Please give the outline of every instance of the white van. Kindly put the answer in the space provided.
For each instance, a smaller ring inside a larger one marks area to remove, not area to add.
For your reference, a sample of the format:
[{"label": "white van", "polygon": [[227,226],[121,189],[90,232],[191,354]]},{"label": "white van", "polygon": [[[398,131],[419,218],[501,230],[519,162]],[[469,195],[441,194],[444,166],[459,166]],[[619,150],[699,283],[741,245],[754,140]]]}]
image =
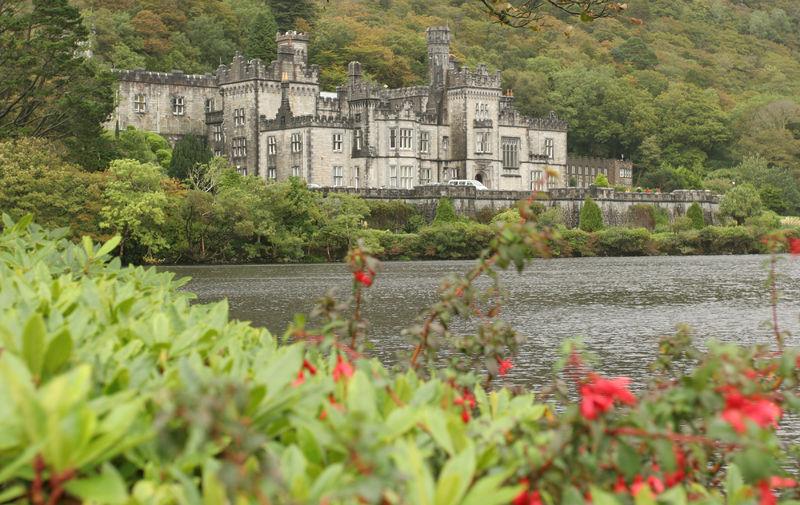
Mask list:
[{"label": "white van", "polygon": [[468,186],[473,187],[477,190],[488,190],[488,188],[479,181],[475,180],[450,179],[447,184],[450,186]]}]

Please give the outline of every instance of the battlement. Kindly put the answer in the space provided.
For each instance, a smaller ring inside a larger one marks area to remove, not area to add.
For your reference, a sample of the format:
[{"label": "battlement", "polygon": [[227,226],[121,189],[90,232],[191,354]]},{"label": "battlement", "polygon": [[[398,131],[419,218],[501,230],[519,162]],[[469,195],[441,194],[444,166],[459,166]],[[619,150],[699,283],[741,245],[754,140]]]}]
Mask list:
[{"label": "battlement", "polygon": [[448,80],[450,88],[461,87],[477,87],[501,89],[501,73],[498,71],[490,73],[486,65],[480,64],[473,70],[467,67],[458,68],[453,65],[448,74]]},{"label": "battlement", "polygon": [[214,88],[217,87],[217,78],[210,74],[186,74],[179,70],[168,73],[162,72],[156,72],[138,69],[134,70],[113,70],[114,74],[118,77],[119,81],[169,85],[189,86]]},{"label": "battlement", "polygon": [[352,121],[340,115],[305,115],[303,116],[287,117],[284,122],[279,119],[267,119],[262,115],[260,125],[260,131],[271,131],[305,127],[351,128],[354,126]]},{"label": "battlement", "polygon": [[310,35],[306,33],[294,31],[288,31],[284,33],[278,32],[276,36],[276,42],[280,45],[284,42],[292,42],[297,41],[309,43],[310,39]]},{"label": "battlement", "polygon": [[441,26],[437,27],[428,27],[426,30],[428,44],[449,44],[451,40],[450,29],[446,26]]},{"label": "battlement", "polygon": [[718,204],[720,196],[707,190],[676,190],[670,193],[650,193],[628,192],[619,192],[611,188],[604,188],[591,186],[587,188],[554,188],[549,190],[549,200],[561,200],[582,201],[589,197],[597,201],[607,200],[649,204],[682,202],[680,203],[692,202]]},{"label": "battlement", "polygon": [[[254,59],[248,60],[238,52],[234,57],[230,65],[220,65],[216,72],[216,79],[219,85],[223,85],[258,79],[279,82],[283,80],[283,74],[286,70],[281,62],[273,61],[267,66],[261,59]],[[305,66],[301,64],[289,63],[292,72],[288,74],[290,80],[307,83],[318,83],[319,69],[318,65]]]},{"label": "battlement", "polygon": [[430,93],[430,87],[426,86],[413,86],[415,87],[410,87],[391,89],[384,89],[380,90],[380,96],[381,98],[390,100],[424,96],[427,97]]}]

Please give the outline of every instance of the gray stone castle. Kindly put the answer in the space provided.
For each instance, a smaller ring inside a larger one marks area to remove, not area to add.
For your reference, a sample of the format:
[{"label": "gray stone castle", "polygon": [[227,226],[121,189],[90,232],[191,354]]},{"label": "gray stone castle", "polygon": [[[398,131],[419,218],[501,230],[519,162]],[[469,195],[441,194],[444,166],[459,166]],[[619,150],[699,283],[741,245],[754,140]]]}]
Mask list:
[{"label": "gray stone castle", "polygon": [[[585,163],[570,165],[567,158],[567,124],[552,113],[546,118],[525,117],[515,110],[513,92],[502,90],[500,73],[490,73],[484,64],[472,69],[461,66],[450,54],[450,31],[446,26],[427,29],[429,84],[392,90],[364,79],[360,62],[349,63],[347,83],[331,93],[320,90],[318,66],[308,64],[308,35],[291,31],[277,36],[277,59],[269,64],[236,55],[230,65],[221,65],[214,75],[187,75],[180,72],[162,73],[137,70],[119,72],[118,105],[108,127],[123,129],[130,126],[162,134],[173,141],[186,134],[205,135],[214,154],[225,157],[242,172],[275,181],[295,176],[322,187],[406,188],[457,179],[476,179],[491,189],[510,190],[548,189],[565,185],[572,171],[585,168],[587,177],[578,177],[579,185],[588,184],[588,173],[606,173],[612,183],[631,185],[627,168],[605,163],[591,170]],[[559,175],[542,182],[548,167],[555,168]]]}]

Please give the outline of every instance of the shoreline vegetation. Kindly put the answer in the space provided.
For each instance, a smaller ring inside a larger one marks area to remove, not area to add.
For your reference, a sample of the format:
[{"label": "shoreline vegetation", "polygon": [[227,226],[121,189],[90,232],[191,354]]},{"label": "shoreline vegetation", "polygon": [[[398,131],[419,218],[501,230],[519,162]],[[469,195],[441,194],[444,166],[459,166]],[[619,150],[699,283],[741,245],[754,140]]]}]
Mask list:
[{"label": "shoreline vegetation", "polygon": [[[0,209],[16,220],[30,212],[42,226],[69,228],[68,236],[77,241],[83,234],[102,241],[118,234],[121,238],[117,253],[125,263],[146,264],[312,263],[340,261],[354,244],[360,242],[380,260],[424,260],[475,259],[489,246],[501,224],[520,221],[519,209],[508,209],[498,213],[482,212],[470,219],[458,216],[450,199],[441,199],[434,216],[425,216],[418,207],[401,201],[373,201],[346,194],[328,194],[308,189],[301,179],[267,183],[258,177],[239,175],[220,157],[195,165],[180,179],[168,176],[163,165],[131,159],[115,159],[105,172],[87,172],[65,161],[53,145],[38,139],[0,142]],[[553,232],[547,237],[548,254],[553,257],[741,254],[768,253],[765,237],[778,230],[788,237],[800,237],[800,218],[783,218],[766,209],[743,186],[726,194],[721,203],[720,226],[707,226],[700,208],[690,208],[686,215],[670,221],[666,213],[653,205],[635,205],[630,208],[626,227],[604,228],[601,212],[589,199],[583,205],[579,229],[566,229],[560,209],[535,201],[529,218]]]}]

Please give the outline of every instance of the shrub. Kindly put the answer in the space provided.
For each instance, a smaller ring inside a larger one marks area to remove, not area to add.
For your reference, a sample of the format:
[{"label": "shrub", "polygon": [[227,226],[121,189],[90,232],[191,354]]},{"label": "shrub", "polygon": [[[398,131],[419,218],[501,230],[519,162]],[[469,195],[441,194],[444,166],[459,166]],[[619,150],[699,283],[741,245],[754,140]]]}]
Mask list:
[{"label": "shrub", "polygon": [[384,201],[386,200],[366,200],[370,212],[367,221],[369,227],[374,229],[387,230],[395,232],[409,232],[414,231],[424,224],[424,219],[419,209],[415,206],[400,200]]},{"label": "shrub", "polygon": [[639,256],[651,254],[655,251],[650,243],[650,233],[644,228],[611,228],[597,232],[598,242],[598,254],[602,256]]},{"label": "shrub", "polygon": [[769,231],[777,229],[781,226],[781,217],[773,211],[764,211],[759,215],[750,217],[745,220],[745,224],[763,231]]},{"label": "shrub", "polygon": [[472,222],[462,222],[458,223],[437,224],[421,229],[419,235],[420,253],[422,257],[433,259],[472,259],[478,257],[481,251],[488,246],[495,233],[490,226]]},{"label": "shrub", "polygon": [[509,208],[495,215],[492,219],[490,224],[503,223],[513,223],[521,221],[521,216],[519,210],[516,208]]},{"label": "shrub", "polygon": [[677,233],[689,230],[694,229],[694,225],[691,219],[687,216],[681,216],[676,218],[671,227],[673,232]]},{"label": "shrub", "polygon": [[596,250],[597,244],[596,237],[589,233],[580,229],[568,229],[560,231],[560,251],[563,251],[558,255],[569,257],[569,256],[592,257],[598,255]]},{"label": "shrub", "polygon": [[723,197],[720,202],[720,213],[733,219],[741,226],[746,218],[757,215],[761,212],[762,204],[759,194],[755,187],[750,184],[741,184],[728,191]]},{"label": "shrub", "polygon": [[584,231],[591,232],[601,230],[603,227],[603,218],[602,213],[598,205],[588,196],[581,207],[579,218],[579,228]]},{"label": "shrub", "polygon": [[438,202],[435,215],[433,222],[434,224],[453,223],[457,222],[459,219],[456,213],[452,200],[449,198],[441,198]]},{"label": "shrub", "polygon": [[598,187],[606,188],[610,187],[610,185],[607,177],[605,174],[599,173],[596,177],[594,181],[594,185]]},{"label": "shrub", "polygon": [[757,253],[761,251],[762,246],[759,239],[751,229],[744,227],[734,226],[726,227],[708,226],[699,231],[699,244],[703,254],[746,254]]},{"label": "shrub", "polygon": [[562,209],[558,206],[554,207],[550,207],[539,215],[537,221],[540,225],[552,227],[561,226],[565,225],[565,221]]},{"label": "shrub", "polygon": [[627,222],[631,227],[645,228],[652,231],[656,225],[655,209],[654,206],[646,204],[634,204],[629,207]]},{"label": "shrub", "polygon": [[697,202],[693,202],[689,207],[687,211],[686,216],[690,219],[692,227],[695,229],[702,229],[705,225],[705,220],[703,210]]}]

